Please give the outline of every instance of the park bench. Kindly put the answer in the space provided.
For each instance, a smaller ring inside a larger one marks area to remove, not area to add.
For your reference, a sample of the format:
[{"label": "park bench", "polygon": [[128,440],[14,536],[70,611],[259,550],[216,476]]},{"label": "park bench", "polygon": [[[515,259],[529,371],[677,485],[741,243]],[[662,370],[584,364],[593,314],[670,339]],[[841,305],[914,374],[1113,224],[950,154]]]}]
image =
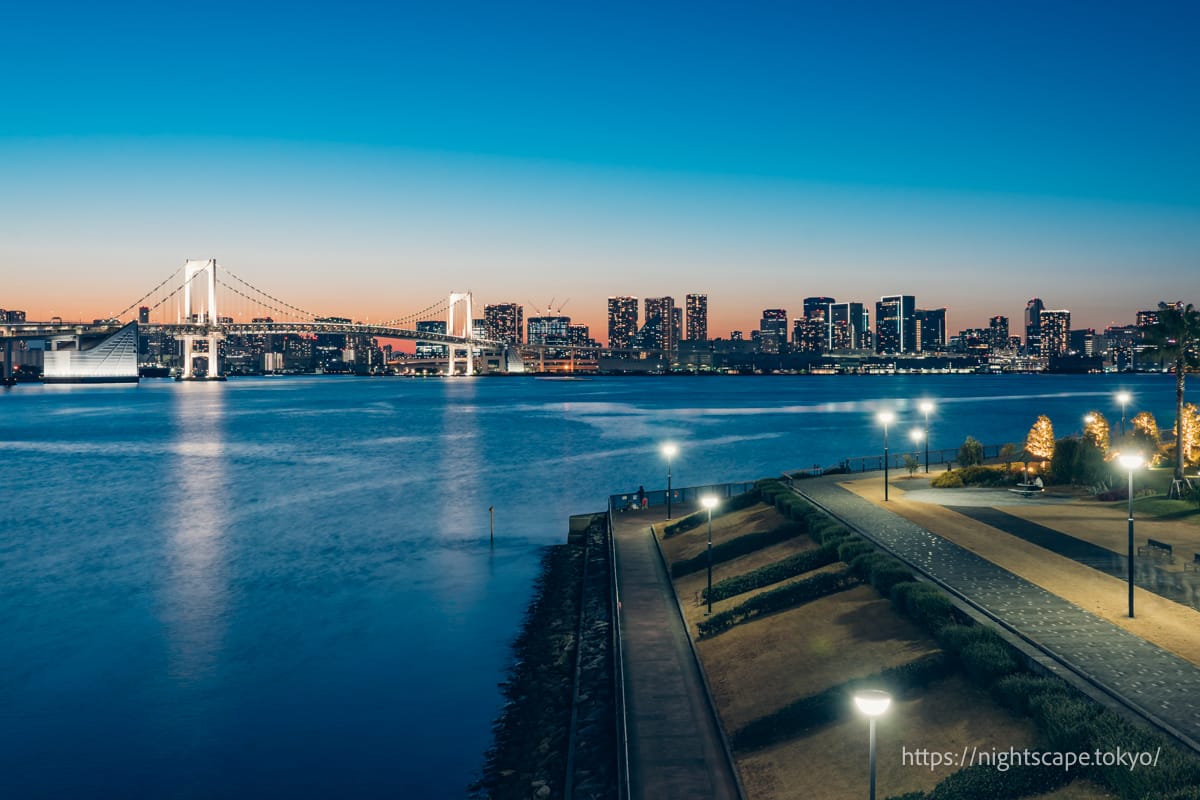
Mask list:
[{"label": "park bench", "polygon": [[1185,563],[1184,568],[1186,572],[1189,568],[1193,570],[1200,571],[1200,551],[1194,554],[1193,561],[1189,563]]},{"label": "park bench", "polygon": [[1153,539],[1148,539],[1146,545],[1138,548],[1138,555],[1148,555],[1155,558],[1166,558],[1170,563],[1174,563],[1173,549],[1172,545]]},{"label": "park bench", "polygon": [[1023,497],[1030,497],[1044,492],[1044,488],[1035,484],[1029,483],[1022,483],[1008,490]]}]

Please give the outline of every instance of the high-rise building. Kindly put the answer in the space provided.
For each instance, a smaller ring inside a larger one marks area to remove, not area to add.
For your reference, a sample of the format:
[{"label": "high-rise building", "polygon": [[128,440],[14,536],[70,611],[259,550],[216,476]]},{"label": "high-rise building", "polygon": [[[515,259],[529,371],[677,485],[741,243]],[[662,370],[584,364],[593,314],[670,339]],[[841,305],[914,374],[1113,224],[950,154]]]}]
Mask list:
[{"label": "high-rise building", "polygon": [[634,297],[621,296],[608,298],[608,347],[614,349],[626,349],[632,346],[633,341],[639,331],[638,316],[638,299]]},{"label": "high-rise building", "polygon": [[595,346],[595,342],[591,339],[590,335],[589,326],[581,324],[570,324],[568,328],[568,341],[570,345],[577,347],[590,347]]},{"label": "high-rise building", "polygon": [[827,342],[827,325],[822,312],[820,317],[811,318],[806,316],[794,320],[793,327],[792,347],[794,351],[804,353],[819,353],[825,349]]},{"label": "high-rise building", "polygon": [[1094,329],[1090,328],[1069,331],[1069,352],[1073,355],[1087,356],[1089,357],[1099,355],[1103,345],[1103,337],[1098,335]]},{"label": "high-rise building", "polygon": [[644,342],[643,346],[652,349],[670,351],[674,349],[675,307],[673,298],[668,296],[653,298],[645,298],[644,303],[645,309]]},{"label": "high-rise building", "polygon": [[762,353],[773,354],[781,354],[786,352],[788,339],[787,313],[786,309],[764,309],[760,323],[760,345]]},{"label": "high-rise building", "polygon": [[489,305],[485,306],[485,322],[486,338],[513,344],[520,344],[522,339],[523,319],[523,306],[512,302]]},{"label": "high-rise building", "polygon": [[876,327],[875,350],[879,353],[905,353],[916,352],[917,344],[915,309],[915,297],[911,295],[883,296],[876,304]]},{"label": "high-rise building", "polygon": [[682,340],[683,334],[683,316],[684,308],[676,306],[672,310],[672,349],[678,349],[678,343]]},{"label": "high-rise building", "polygon": [[805,318],[812,320],[819,319],[823,321],[827,319],[828,307],[837,301],[831,297],[816,296],[803,298],[803,313]]},{"label": "high-rise building", "polygon": [[1036,297],[1028,300],[1025,311],[1025,345],[1027,354],[1037,356],[1042,354],[1041,341],[1041,314],[1045,307],[1041,299]]},{"label": "high-rise building", "polygon": [[869,334],[869,315],[861,302],[830,303],[828,314],[828,340],[827,349],[832,350],[858,350],[867,346],[866,338]]},{"label": "high-rise building", "polygon": [[923,353],[938,352],[945,351],[947,342],[946,327],[946,308],[918,310],[914,312],[916,321],[915,330],[917,339],[915,351]]},{"label": "high-rise building", "polygon": [[1069,336],[1071,315],[1069,310],[1041,310],[1039,324],[1040,346],[1040,354],[1049,357],[1065,355],[1069,350],[1070,341]]},{"label": "high-rise building", "polygon": [[150,308],[147,306],[140,306],[138,312],[138,323],[144,325],[149,324],[150,318]]},{"label": "high-rise building", "polygon": [[708,341],[707,320],[707,294],[687,294],[686,299],[687,321],[686,319],[687,341]]},{"label": "high-rise building", "polygon": [[[422,359],[447,358],[448,354],[448,347],[444,344],[422,341],[415,342],[415,358]],[[416,322],[416,332],[446,334],[446,320],[428,320]]]},{"label": "high-rise building", "polygon": [[528,318],[527,329],[527,343],[531,345],[564,345],[570,343],[570,316],[538,316]]},{"label": "high-rise building", "polygon": [[999,351],[1007,348],[1009,337],[1009,322],[1008,317],[998,315],[990,318],[989,323],[989,346],[992,351]]}]

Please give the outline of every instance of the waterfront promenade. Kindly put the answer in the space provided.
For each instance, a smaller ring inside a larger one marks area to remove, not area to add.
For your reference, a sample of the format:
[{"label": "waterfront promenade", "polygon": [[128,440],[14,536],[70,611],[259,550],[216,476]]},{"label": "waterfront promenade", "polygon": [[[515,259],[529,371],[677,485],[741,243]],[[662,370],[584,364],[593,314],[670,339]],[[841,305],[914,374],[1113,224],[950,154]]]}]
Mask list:
[{"label": "waterfront promenade", "polygon": [[[739,797],[735,775],[725,752],[718,723],[711,709],[705,685],[677,608],[673,589],[649,527],[665,522],[665,507],[653,506],[647,510],[615,513],[613,521],[617,559],[617,578],[621,596],[620,618],[623,640],[631,797],[635,800],[735,800]],[[675,506],[676,518],[694,509]]]},{"label": "waterfront promenade", "polygon": [[1004,568],[961,545],[885,508],[876,497],[860,495],[841,485],[842,478],[832,477],[802,481],[796,490],[927,575],[1075,674],[1079,678],[1200,750],[1200,666]]}]

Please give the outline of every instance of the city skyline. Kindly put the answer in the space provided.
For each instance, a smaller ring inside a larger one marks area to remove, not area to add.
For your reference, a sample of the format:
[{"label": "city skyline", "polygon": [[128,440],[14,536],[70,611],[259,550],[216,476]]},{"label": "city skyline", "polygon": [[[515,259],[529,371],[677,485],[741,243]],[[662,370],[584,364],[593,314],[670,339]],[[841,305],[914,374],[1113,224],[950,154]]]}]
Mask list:
[{"label": "city skyline", "polygon": [[[244,9],[215,3],[203,20],[165,10],[123,18],[85,9],[65,21],[50,8],[24,7],[10,18],[10,40],[0,64],[24,78],[0,89],[7,112],[0,124],[0,260],[6,273],[0,304],[39,316],[98,318],[122,308],[188,258],[211,257],[306,309],[374,321],[412,312],[453,291],[472,291],[481,302],[543,303],[549,296],[574,298],[566,313],[595,332],[604,330],[604,297],[709,295],[709,336],[752,330],[765,307],[787,307],[795,317],[804,296],[820,294],[869,305],[893,292],[949,309],[951,330],[979,326],[998,313],[1016,320],[1030,296],[1073,311],[1073,325],[1101,329],[1179,293],[1193,281],[1200,244],[1200,161],[1189,139],[1200,111],[1177,100],[1192,94],[1200,72],[1189,44],[1199,11],[1170,4],[1120,8],[1019,5],[1004,8],[753,6],[675,10],[615,4],[591,13],[532,3],[533,26],[484,3],[457,9],[370,7],[333,17],[306,6],[287,17],[287,36],[279,36],[276,13]],[[210,57],[180,58],[191,42]]]}]

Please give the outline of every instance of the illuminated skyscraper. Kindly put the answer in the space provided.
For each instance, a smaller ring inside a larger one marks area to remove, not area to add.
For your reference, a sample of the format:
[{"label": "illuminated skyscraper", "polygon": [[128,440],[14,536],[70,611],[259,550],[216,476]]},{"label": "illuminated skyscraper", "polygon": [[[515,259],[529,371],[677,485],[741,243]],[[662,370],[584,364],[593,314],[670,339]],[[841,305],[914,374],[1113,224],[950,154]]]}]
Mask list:
[{"label": "illuminated skyscraper", "polygon": [[803,309],[804,317],[810,320],[819,319],[823,321],[827,320],[828,307],[837,301],[831,297],[816,296],[803,298]]},{"label": "illuminated skyscraper", "polygon": [[866,346],[866,340],[869,333],[869,320],[868,313],[861,302],[832,303],[829,307],[828,330],[828,350],[857,350]]},{"label": "illuminated skyscraper", "polygon": [[910,295],[883,296],[876,305],[876,329],[875,348],[877,353],[905,353],[916,352],[917,342],[915,307],[915,297]]},{"label": "illuminated skyscraper", "polygon": [[787,312],[785,309],[763,309],[760,325],[760,345],[762,353],[775,354],[781,354],[786,352],[788,339]]},{"label": "illuminated skyscraper", "polygon": [[1071,317],[1070,310],[1041,310],[1039,324],[1040,342],[1040,354],[1048,357],[1065,355],[1069,351],[1070,339],[1070,323]]},{"label": "illuminated skyscraper", "polygon": [[1043,301],[1039,298],[1032,298],[1027,303],[1025,314],[1026,353],[1036,356],[1042,354],[1041,341],[1041,313],[1045,307]]},{"label": "illuminated skyscraper", "polygon": [[917,310],[914,313],[916,319],[915,330],[917,338],[915,351],[924,353],[945,351],[947,342],[946,329],[946,308],[935,309]]},{"label": "illuminated skyscraper", "polygon": [[608,298],[608,347],[615,349],[628,349],[631,345],[639,330],[638,301],[636,297],[621,296]]},{"label": "illuminated skyscraper", "polygon": [[645,309],[645,319],[643,345],[648,348],[670,351],[675,349],[674,331],[675,327],[675,305],[672,297],[665,296],[656,298],[648,298],[644,299]]},{"label": "illuminated skyscraper", "polygon": [[1008,346],[1009,334],[1009,321],[1007,316],[993,316],[989,321],[989,333],[988,340],[991,351],[1005,350]]},{"label": "illuminated skyscraper", "polygon": [[708,341],[707,322],[707,294],[687,294],[686,299],[687,321],[686,319],[687,341]]},{"label": "illuminated skyscraper", "polygon": [[529,318],[527,326],[527,343],[531,345],[567,345],[570,341],[570,316],[539,316]]},{"label": "illuminated skyscraper", "polygon": [[486,338],[514,344],[521,344],[523,324],[523,307],[515,303],[501,303],[485,306],[485,320]]}]

